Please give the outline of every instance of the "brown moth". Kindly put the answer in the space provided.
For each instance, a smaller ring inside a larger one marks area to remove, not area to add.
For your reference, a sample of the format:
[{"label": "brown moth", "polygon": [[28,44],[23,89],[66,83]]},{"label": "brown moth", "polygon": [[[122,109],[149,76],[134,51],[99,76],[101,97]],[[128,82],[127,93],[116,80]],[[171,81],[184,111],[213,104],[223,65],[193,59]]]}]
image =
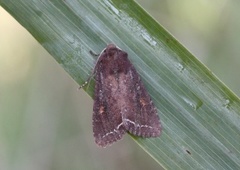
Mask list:
[{"label": "brown moth", "polygon": [[162,130],[159,117],[157,113],[157,110],[143,84],[138,73],[128,58],[128,54],[113,44],[109,44],[100,54],[97,60],[93,73],[96,82],[95,85],[94,99],[93,114],[93,134],[95,138],[95,142],[101,147],[105,147],[122,138],[123,134],[127,132],[137,136],[145,138],[152,137],[156,137],[160,136]]}]

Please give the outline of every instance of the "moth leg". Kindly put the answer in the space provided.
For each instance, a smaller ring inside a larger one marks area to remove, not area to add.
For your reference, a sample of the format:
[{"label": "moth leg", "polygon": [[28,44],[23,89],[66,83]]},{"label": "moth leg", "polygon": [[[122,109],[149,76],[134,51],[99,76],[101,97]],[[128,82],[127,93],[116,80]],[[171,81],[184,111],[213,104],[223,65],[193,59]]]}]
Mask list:
[{"label": "moth leg", "polygon": [[93,56],[97,57],[101,54],[97,54],[90,50],[89,53]]}]

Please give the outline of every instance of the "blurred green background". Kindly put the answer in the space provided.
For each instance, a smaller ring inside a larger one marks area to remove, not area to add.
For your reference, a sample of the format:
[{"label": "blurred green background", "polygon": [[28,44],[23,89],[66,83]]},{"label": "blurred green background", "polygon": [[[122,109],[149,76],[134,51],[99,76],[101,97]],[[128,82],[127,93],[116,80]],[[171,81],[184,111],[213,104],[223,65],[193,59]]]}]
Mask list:
[{"label": "blurred green background", "polygon": [[[46,170],[85,169],[97,169],[112,170],[129,169],[133,170],[138,169],[159,169],[159,165],[148,155],[126,134],[124,139],[105,149],[97,147],[92,136],[92,108],[93,100],[82,90],[77,90],[79,86],[21,25],[16,22],[5,10],[0,7],[0,129],[0,169],[6,170],[10,169],[19,170],[42,169]],[[173,1],[151,0],[147,1],[141,0],[137,0],[148,13],[149,13],[174,36],[215,74],[233,91],[240,97],[240,54],[239,50],[240,44],[240,23],[239,2],[235,2],[226,0],[217,0],[209,1],[199,0],[193,1],[189,0]]]}]

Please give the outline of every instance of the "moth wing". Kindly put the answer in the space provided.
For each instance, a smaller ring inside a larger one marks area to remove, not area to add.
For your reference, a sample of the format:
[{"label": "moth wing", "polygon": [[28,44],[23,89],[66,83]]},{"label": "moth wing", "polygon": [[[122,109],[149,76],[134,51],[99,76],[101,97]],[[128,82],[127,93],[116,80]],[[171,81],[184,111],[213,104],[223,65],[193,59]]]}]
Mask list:
[{"label": "moth wing", "polygon": [[123,118],[124,125],[127,131],[128,131],[134,135],[144,137],[156,137],[160,136],[161,130],[162,130],[159,117],[157,113],[157,110],[153,103],[142,82],[140,78],[139,74],[137,74],[136,69],[131,65],[126,75],[125,87],[128,94],[126,100],[128,100],[126,108],[126,112],[124,113]]},{"label": "moth wing", "polygon": [[156,137],[160,135],[161,131],[161,126],[157,111],[138,74],[129,60],[128,61],[127,53],[118,48],[114,45],[110,44],[102,52],[94,69],[96,82],[95,87],[95,95],[93,111],[93,131],[96,143],[100,146],[104,147],[122,138],[123,134],[127,131],[135,135],[143,137]]},{"label": "moth wing", "polygon": [[103,79],[102,79],[100,74],[102,74],[101,72],[97,72],[96,78],[95,91],[95,95],[93,111],[93,134],[95,138],[95,142],[100,146],[103,147],[107,147],[105,146],[110,145],[114,142],[121,139],[124,133],[125,134],[126,133],[126,129],[124,127],[122,120],[121,109],[118,104],[116,96],[114,96],[114,87],[110,88],[106,85],[111,83],[116,85],[116,81],[111,81],[115,79],[114,76],[109,76]]}]

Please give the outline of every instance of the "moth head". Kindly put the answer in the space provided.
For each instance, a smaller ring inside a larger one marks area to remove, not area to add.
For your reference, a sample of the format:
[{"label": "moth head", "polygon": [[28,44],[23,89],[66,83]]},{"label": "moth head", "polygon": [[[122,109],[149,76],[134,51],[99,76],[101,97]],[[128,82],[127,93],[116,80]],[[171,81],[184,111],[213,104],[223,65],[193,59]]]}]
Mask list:
[{"label": "moth head", "polygon": [[112,59],[116,59],[118,57],[117,53],[118,55],[119,49],[120,48],[115,47],[117,46],[113,44],[109,44],[109,46],[108,44],[104,51],[105,55],[106,53],[107,58]]}]

